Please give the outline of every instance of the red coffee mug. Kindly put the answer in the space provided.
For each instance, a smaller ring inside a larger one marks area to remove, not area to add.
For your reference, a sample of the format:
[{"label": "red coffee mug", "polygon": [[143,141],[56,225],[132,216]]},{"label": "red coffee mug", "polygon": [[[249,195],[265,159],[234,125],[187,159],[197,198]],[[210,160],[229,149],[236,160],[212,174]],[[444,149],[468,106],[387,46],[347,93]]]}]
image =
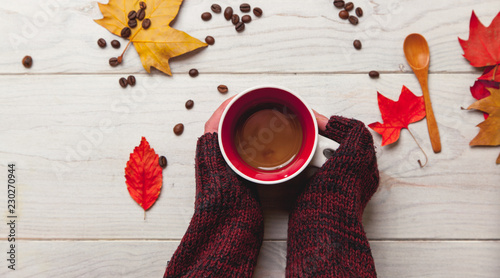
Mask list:
[{"label": "red coffee mug", "polygon": [[[293,178],[299,174],[309,165],[321,167],[327,158],[323,153],[325,149],[338,149],[339,143],[319,135],[317,122],[313,111],[305,103],[302,98],[288,89],[277,86],[259,86],[245,90],[234,97],[227,106],[223,113],[219,124],[218,137],[220,147],[224,158],[233,171],[242,177],[253,182],[263,184],[274,184],[284,182]],[[257,107],[268,104],[280,105],[288,110],[295,115],[300,123],[302,134],[302,139],[300,147],[297,153],[286,164],[276,169],[268,170],[261,169],[250,166],[240,155],[237,147],[235,143],[235,133],[238,127],[241,123],[240,119]]]}]

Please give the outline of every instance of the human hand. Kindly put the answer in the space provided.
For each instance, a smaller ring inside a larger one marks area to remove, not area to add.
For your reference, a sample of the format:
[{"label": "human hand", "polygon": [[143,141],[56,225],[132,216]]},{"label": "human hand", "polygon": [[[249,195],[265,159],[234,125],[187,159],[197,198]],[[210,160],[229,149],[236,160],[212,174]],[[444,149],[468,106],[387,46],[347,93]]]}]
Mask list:
[{"label": "human hand", "polygon": [[219,123],[223,112],[227,106],[230,101],[235,97],[233,96],[224,101],[216,110],[205,124],[205,129],[204,133],[213,133],[218,132]]},{"label": "human hand", "polygon": [[318,113],[317,111],[313,110],[314,114],[316,118],[319,130],[323,132],[326,130],[326,126],[329,120],[326,116],[323,115]]}]

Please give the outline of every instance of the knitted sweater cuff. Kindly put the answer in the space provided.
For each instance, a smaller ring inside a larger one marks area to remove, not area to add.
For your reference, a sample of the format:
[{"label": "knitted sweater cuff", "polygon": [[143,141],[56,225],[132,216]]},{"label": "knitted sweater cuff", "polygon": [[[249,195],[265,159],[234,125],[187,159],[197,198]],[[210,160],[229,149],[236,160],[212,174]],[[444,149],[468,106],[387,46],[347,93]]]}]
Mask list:
[{"label": "knitted sweater cuff", "polygon": [[196,159],[197,164],[202,163],[212,171],[220,170],[220,165],[226,165],[224,158],[220,150],[218,142],[218,137],[217,133],[206,133],[200,137],[197,142]]},{"label": "knitted sweater cuff", "polygon": [[[378,187],[379,177],[376,155],[373,143],[373,139],[370,132],[362,122],[354,119],[350,119],[339,116],[332,116],[327,125],[324,135],[340,143],[339,147],[336,151],[333,158],[335,160],[327,162],[326,168],[331,167],[334,171],[333,178],[339,176],[353,181],[357,179],[359,183],[342,184],[349,186],[359,194],[360,208],[361,213],[367,203]],[[327,170],[320,172],[325,175],[331,173]]]},{"label": "knitted sweater cuff", "polygon": [[351,131],[355,128],[361,126],[365,125],[361,122],[354,119],[350,119],[340,116],[331,116],[327,124],[325,132],[322,134],[340,143],[342,143],[348,136]]},{"label": "knitted sweater cuff", "polygon": [[234,206],[236,204],[241,204],[242,196],[247,196],[251,192],[249,188],[243,184],[242,179],[235,174],[230,168],[223,157],[219,147],[217,133],[206,133],[198,139],[196,158],[196,200],[195,207],[198,209],[205,209],[209,208]]}]

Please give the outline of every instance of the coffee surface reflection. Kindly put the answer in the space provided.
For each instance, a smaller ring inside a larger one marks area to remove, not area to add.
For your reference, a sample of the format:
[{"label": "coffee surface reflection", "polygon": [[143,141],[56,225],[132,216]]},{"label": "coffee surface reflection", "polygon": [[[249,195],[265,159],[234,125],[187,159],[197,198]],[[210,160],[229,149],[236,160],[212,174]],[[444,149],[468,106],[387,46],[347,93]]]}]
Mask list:
[{"label": "coffee surface reflection", "polygon": [[260,170],[270,171],[282,168],[291,163],[300,151],[302,145],[303,135],[300,119],[291,111],[286,106],[282,106],[275,104],[264,105],[257,107],[246,112],[238,121],[234,136],[234,143],[239,155],[245,163]]}]

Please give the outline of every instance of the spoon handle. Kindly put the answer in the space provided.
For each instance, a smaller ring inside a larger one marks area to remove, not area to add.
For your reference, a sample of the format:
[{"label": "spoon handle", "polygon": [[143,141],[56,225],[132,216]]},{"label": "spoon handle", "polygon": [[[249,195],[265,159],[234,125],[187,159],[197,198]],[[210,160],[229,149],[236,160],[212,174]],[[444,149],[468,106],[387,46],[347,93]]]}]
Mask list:
[{"label": "spoon handle", "polygon": [[424,77],[424,79],[418,78],[420,84],[423,92],[424,101],[425,105],[426,117],[429,134],[432,146],[434,153],[438,153],[441,151],[441,147],[440,136],[437,123],[433,111],[429,93],[427,81]]}]

